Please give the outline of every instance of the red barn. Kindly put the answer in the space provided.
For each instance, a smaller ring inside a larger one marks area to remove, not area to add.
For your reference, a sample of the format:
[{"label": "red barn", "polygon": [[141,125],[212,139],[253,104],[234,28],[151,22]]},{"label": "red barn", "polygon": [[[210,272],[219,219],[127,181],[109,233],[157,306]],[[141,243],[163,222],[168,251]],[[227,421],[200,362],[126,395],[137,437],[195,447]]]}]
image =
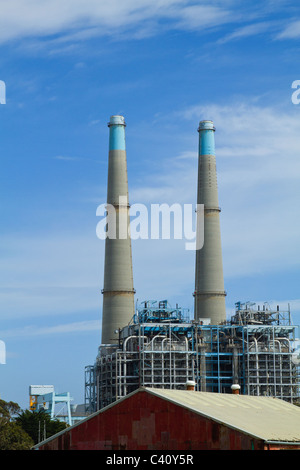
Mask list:
[{"label": "red barn", "polygon": [[79,423],[36,445],[33,449],[44,450],[182,450],[245,450],[300,449],[300,408],[282,400],[266,397],[221,394],[183,390],[174,390],[142,388],[95,413]]}]

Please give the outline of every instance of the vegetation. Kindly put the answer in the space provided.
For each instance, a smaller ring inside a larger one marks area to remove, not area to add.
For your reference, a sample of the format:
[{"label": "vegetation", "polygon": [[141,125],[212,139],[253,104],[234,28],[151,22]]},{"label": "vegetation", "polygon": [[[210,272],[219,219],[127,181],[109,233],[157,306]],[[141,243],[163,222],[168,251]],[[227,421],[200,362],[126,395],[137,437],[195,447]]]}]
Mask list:
[{"label": "vegetation", "polygon": [[34,443],[30,436],[26,432],[23,428],[14,422],[14,416],[21,412],[19,405],[13,402],[5,402],[4,400],[0,400],[0,450],[29,450]]},{"label": "vegetation", "polygon": [[29,450],[36,444],[42,440],[49,437],[66,428],[68,424],[58,421],[57,419],[53,420],[44,410],[34,411],[30,411],[28,410],[22,411],[18,404],[11,402],[6,402],[0,399],[0,450]]},{"label": "vegetation", "polygon": [[43,410],[33,411],[26,410],[19,414],[15,421],[19,424],[22,428],[31,438],[35,444],[63,430],[67,427],[67,424],[56,419],[51,419],[50,415]]}]

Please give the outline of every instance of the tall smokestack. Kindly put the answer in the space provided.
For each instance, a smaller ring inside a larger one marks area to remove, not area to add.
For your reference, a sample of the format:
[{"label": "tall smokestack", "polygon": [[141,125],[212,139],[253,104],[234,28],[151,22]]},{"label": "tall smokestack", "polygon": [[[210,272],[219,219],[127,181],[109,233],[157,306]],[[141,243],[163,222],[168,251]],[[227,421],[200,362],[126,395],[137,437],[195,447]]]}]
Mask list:
[{"label": "tall smokestack", "polygon": [[129,230],[129,208],[125,132],[126,123],[123,116],[111,116],[109,124],[109,151],[108,174],[107,202],[108,218],[108,226],[110,222],[110,213],[116,216],[115,221],[115,231],[114,236],[107,235],[105,246],[105,258],[103,299],[102,332],[102,344],[113,344],[118,342],[119,337],[117,331],[128,324],[134,315],[134,297],[131,242]]},{"label": "tall smokestack", "polygon": [[196,251],[195,288],[194,298],[195,296],[194,315],[195,319],[204,318],[211,318],[211,324],[218,324],[226,320],[225,298],[222,257],[221,243],[220,226],[217,180],[214,135],[215,129],[212,121],[204,120],[199,123],[199,149],[198,172],[198,187],[197,204],[204,204],[204,244],[202,248]]}]

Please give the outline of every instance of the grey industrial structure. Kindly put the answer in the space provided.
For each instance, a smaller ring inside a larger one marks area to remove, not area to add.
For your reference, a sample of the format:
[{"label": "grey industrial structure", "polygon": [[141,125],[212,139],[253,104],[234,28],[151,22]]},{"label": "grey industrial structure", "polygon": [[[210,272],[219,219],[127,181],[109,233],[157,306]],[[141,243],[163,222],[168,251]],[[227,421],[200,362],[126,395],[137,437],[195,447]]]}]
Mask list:
[{"label": "grey industrial structure", "polygon": [[202,318],[209,318],[212,324],[218,324],[226,320],[225,297],[221,246],[220,219],[220,209],[218,199],[218,194],[216,164],[214,137],[215,128],[212,121],[201,121],[198,128],[199,136],[198,186],[197,207],[204,205],[204,244],[202,248],[196,250],[195,285],[195,300],[194,313],[195,319]]},{"label": "grey industrial structure", "polygon": [[[185,389],[189,381],[195,385],[195,390],[203,392],[231,393],[237,391],[244,395],[271,396],[295,403],[299,398],[299,355],[294,351],[297,327],[292,324],[289,309],[281,311],[279,306],[273,310],[266,304],[259,306],[255,304],[237,302],[235,313],[230,320],[226,319],[220,228],[214,137],[215,130],[212,121],[201,121],[199,127],[198,193],[197,205],[204,204],[204,247],[196,252],[195,285],[194,295],[195,301],[194,319],[190,319],[188,311],[178,306],[172,308],[167,301],[144,301],[135,311],[130,237],[126,239],[106,239],[103,303],[102,339],[94,365],[85,367],[85,403],[88,414],[97,411],[132,392],[142,386],[163,389]],[[125,124],[123,116],[112,116],[109,125],[110,131],[108,191],[107,202],[119,212],[123,211],[125,230],[129,228],[129,212],[125,138]]]},{"label": "grey industrial structure", "polygon": [[110,129],[110,139],[107,194],[107,216],[109,227],[111,231],[105,242],[105,261],[103,299],[102,334],[102,344],[106,344],[115,343],[117,337],[114,332],[131,320],[134,310],[134,295],[132,265],[131,240],[128,235],[129,223],[129,206],[127,172],[127,165],[125,143],[125,122],[123,116],[112,116],[108,125]]}]

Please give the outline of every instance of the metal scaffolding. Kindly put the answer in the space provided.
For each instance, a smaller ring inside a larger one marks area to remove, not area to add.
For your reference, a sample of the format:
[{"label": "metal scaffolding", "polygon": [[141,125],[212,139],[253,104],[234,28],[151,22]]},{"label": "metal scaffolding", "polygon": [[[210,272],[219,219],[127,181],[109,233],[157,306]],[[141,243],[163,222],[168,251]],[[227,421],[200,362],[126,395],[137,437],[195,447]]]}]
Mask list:
[{"label": "metal scaffolding", "polygon": [[176,389],[184,389],[188,380],[195,381],[196,390],[220,393],[231,393],[231,386],[239,384],[242,394],[274,396],[292,402],[299,400],[299,366],[293,359],[296,327],[290,324],[290,312],[273,311],[265,307],[261,310],[253,305],[236,303],[236,311],[230,322],[219,325],[212,325],[206,320],[189,321],[187,311],[177,307],[173,310],[166,301],[158,302],[148,301],[143,303],[133,319],[131,324],[119,331],[119,343],[115,345],[100,345],[95,365],[86,367],[86,408],[92,412],[104,407],[142,386],[149,387]]},{"label": "metal scaffolding", "polygon": [[85,367],[85,413],[87,414],[91,414],[96,411],[96,402],[95,398],[96,394],[96,385],[95,374],[96,368],[92,365],[90,365]]}]

